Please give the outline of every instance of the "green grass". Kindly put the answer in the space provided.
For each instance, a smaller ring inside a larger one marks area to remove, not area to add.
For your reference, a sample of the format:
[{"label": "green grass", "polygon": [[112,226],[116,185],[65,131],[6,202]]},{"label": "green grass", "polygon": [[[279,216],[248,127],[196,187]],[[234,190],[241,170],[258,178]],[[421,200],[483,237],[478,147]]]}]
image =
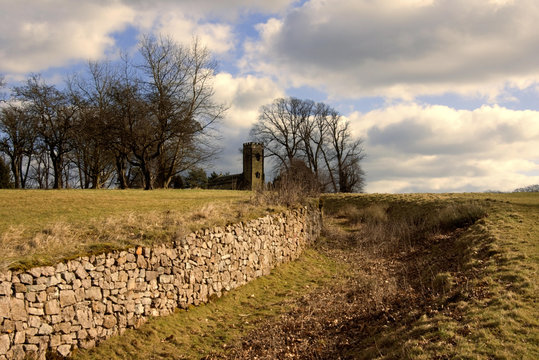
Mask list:
[{"label": "green grass", "polygon": [[[398,218],[414,219],[406,225],[415,224],[431,232],[433,222],[447,223],[440,227],[470,226],[469,220],[486,211],[488,216],[478,221],[466,230],[462,230],[449,248],[441,241],[433,243],[429,251],[427,236],[423,241],[425,259],[416,275],[435,291],[427,302],[395,315],[399,322],[381,326],[375,312],[372,318],[360,317],[365,322],[361,336],[350,339],[354,345],[343,354],[349,358],[412,359],[452,358],[467,359],[539,359],[539,340],[537,274],[539,262],[539,194],[413,194],[409,195],[331,195],[323,198],[326,216],[346,216],[347,221],[337,220],[349,231],[370,216],[377,223]],[[229,346],[248,348],[253,336],[260,331],[259,323],[265,328],[281,326],[281,315],[298,306],[314,306],[305,319],[328,312],[323,308],[334,306],[330,300],[317,305],[298,301],[321,291],[331,295],[333,284],[342,284],[353,277],[354,258],[346,260],[346,251],[341,250],[341,257],[328,258],[321,246],[310,250],[297,261],[274,270],[270,276],[261,278],[208,304],[177,313],[169,317],[152,319],[139,330],[128,330],[123,335],[113,337],[91,351],[79,351],[74,358],[176,358],[199,359],[207,355],[227,357]],[[445,256],[455,259],[439,265],[430,262]],[[328,339],[305,339],[321,346],[332,340]],[[272,344],[273,339],[257,340],[257,344]],[[232,351],[232,357],[242,353]],[[430,220],[421,222],[422,217]]]},{"label": "green grass", "polygon": [[93,219],[102,219],[112,216],[119,216],[123,214],[132,212],[141,213],[149,211],[164,211],[173,210],[188,213],[210,203],[224,204],[249,199],[251,193],[246,191],[186,190],[156,190],[152,191],[132,190],[64,190],[54,191],[32,190],[0,190],[0,233],[4,232],[13,226],[24,226],[29,232],[38,231],[52,223],[59,221],[76,224],[84,224]]},{"label": "green grass", "polygon": [[64,259],[137,245],[151,245],[158,242],[168,241],[178,236],[198,229],[251,219],[263,215],[267,209],[251,205],[251,191],[201,190],[157,190],[153,191],[131,190],[66,190],[54,191],[32,190],[0,190],[0,244],[3,251],[0,257],[0,268],[26,268],[37,265],[53,264]]},{"label": "green grass", "polygon": [[[487,251],[492,255],[483,259],[475,259],[484,263],[476,264],[482,271],[477,281],[488,284],[488,296],[470,304],[463,321],[469,326],[471,333],[467,338],[456,336],[459,351],[463,356],[505,359],[517,358],[532,359],[539,359],[539,293],[538,289],[539,251],[539,193],[525,194],[513,194],[489,196],[490,216],[476,227],[470,236],[486,236],[490,242],[489,246],[477,249],[479,251]],[[433,319],[433,323],[440,322],[440,319]]]}]

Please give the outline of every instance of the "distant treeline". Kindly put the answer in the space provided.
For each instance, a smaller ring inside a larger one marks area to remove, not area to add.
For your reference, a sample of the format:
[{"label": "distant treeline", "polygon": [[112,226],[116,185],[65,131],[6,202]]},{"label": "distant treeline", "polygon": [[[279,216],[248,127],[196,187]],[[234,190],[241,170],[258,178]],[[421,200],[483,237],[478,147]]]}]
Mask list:
[{"label": "distant treeline", "polygon": [[509,193],[514,192],[512,193],[525,192],[539,192],[539,184],[533,184],[535,185],[530,185],[525,187],[514,189],[516,190],[510,191],[488,190],[484,192],[487,193]]},{"label": "distant treeline", "polygon": [[515,189],[513,192],[539,192],[539,184],[533,184],[535,185],[531,185],[524,187]]},{"label": "distant treeline", "polygon": [[[98,188],[109,187],[128,188],[207,187],[208,179],[204,170],[217,153],[215,124],[223,117],[226,107],[215,102],[212,82],[216,67],[209,51],[195,40],[188,46],[183,46],[166,37],[143,36],[134,58],[123,54],[117,62],[89,62],[85,71],[69,76],[61,88],[47,82],[38,74],[31,75],[22,85],[11,88],[9,97],[2,101],[0,113],[0,187],[55,189],[64,188]],[[355,192],[364,190],[365,181],[361,162],[365,156],[362,140],[353,136],[349,121],[327,104],[290,97],[277,99],[260,108],[258,120],[251,129],[251,139],[264,144],[266,156],[274,159],[278,170],[277,179],[303,183],[302,188],[327,192]]]}]

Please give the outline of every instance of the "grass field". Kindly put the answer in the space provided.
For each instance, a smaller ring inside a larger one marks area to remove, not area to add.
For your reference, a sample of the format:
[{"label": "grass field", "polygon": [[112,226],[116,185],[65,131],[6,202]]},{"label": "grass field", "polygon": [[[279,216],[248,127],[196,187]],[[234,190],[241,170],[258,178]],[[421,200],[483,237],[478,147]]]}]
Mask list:
[{"label": "grass field", "polygon": [[80,359],[168,358],[183,359],[258,358],[263,359],[285,358],[432,359],[458,358],[463,359],[539,359],[539,319],[537,279],[539,264],[539,194],[412,194],[408,195],[336,195],[324,197],[326,227],[323,238],[300,259],[273,271],[270,276],[261,278],[206,305],[179,312],[169,317],[152,319],[138,330],[131,330],[110,339],[91,351],[78,351],[74,357]]},{"label": "grass field", "polygon": [[157,190],[153,191],[131,190],[67,190],[53,191],[31,190],[0,190],[0,246],[2,250],[0,257],[0,269],[9,267],[18,268],[55,263],[62,259],[136,245],[150,245],[157,242],[169,240],[184,233],[205,227],[235,222],[261,216],[266,209],[253,206],[250,200],[251,192],[243,191],[203,190]]}]

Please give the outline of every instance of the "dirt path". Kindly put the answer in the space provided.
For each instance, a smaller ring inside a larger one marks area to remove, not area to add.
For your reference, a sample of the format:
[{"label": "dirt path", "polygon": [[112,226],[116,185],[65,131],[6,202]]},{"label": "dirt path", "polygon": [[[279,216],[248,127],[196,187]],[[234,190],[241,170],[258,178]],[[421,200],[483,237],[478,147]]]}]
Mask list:
[{"label": "dirt path", "polygon": [[405,249],[382,247],[370,241],[359,231],[346,232],[334,223],[325,234],[326,242],[320,245],[320,251],[343,264],[342,271],[339,281],[307,295],[296,301],[292,310],[276,319],[262,321],[256,330],[245,336],[223,355],[211,355],[209,359],[225,358],[238,359],[296,359],[401,358],[409,356],[406,345],[407,335],[418,330],[417,323],[424,317],[428,317],[435,313],[443,312],[445,316],[459,318],[458,302],[481,296],[481,288],[467,289],[468,277],[473,275],[473,271],[462,271],[466,250],[458,246],[457,239],[464,230],[459,230],[446,234],[439,234]]}]

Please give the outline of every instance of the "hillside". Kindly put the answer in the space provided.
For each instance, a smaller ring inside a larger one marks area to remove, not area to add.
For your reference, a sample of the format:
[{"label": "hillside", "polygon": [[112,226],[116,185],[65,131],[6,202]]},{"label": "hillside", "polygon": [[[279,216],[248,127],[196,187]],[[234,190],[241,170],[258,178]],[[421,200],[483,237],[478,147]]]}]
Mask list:
[{"label": "hillside", "polygon": [[138,245],[146,246],[170,240],[183,234],[202,228],[236,222],[261,216],[267,209],[254,206],[250,203],[251,192],[245,191],[199,190],[160,190],[154,191],[130,190],[68,190],[54,191],[32,190],[0,190],[0,246],[3,250],[0,256],[0,269],[10,268],[26,268],[37,265],[52,264],[63,259],[70,258]]},{"label": "hillside", "polygon": [[105,342],[95,349],[78,353],[74,358],[127,358],[131,357],[196,359],[245,358],[273,359],[278,358],[373,358],[388,359],[415,358],[534,359],[539,357],[539,339],[537,275],[539,264],[539,194],[457,194],[413,195],[336,195],[324,197],[326,233],[317,245],[298,260],[274,270],[271,275],[261,278],[206,305],[179,312],[167,318],[152,320],[137,330],[130,330]]}]

